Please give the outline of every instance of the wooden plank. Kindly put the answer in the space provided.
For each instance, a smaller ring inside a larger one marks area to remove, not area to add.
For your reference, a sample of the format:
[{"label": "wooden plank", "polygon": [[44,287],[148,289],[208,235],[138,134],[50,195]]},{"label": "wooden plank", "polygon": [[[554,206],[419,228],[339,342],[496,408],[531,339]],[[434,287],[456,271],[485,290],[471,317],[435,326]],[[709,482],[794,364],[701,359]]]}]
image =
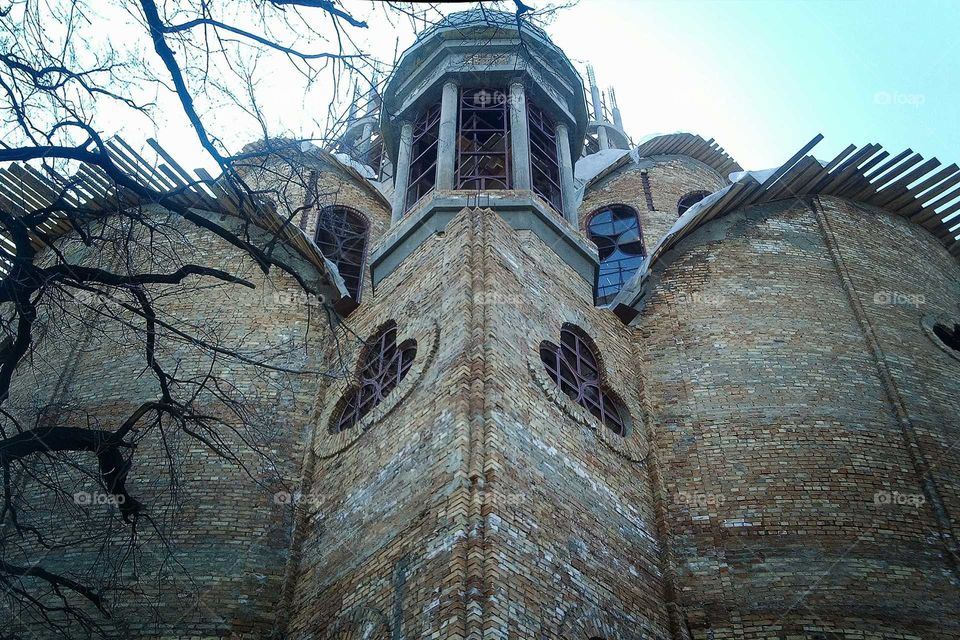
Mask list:
[{"label": "wooden plank", "polygon": [[834,190],[834,194],[838,196],[845,197],[853,192],[858,192],[862,190],[870,184],[866,179],[866,174],[875,166],[889,156],[889,152],[883,150],[860,167],[857,172],[850,176],[846,181],[839,185]]},{"label": "wooden plank", "polygon": [[915,154],[903,161],[903,157],[910,154],[910,150],[906,150],[892,159],[882,165],[871,173],[864,176],[870,183],[860,191],[852,195],[850,199],[859,200],[865,200],[868,193],[872,192],[877,193],[881,189],[883,185],[895,179],[915,164],[922,160],[921,154]]},{"label": "wooden plank", "polygon": [[181,177],[182,181],[189,184],[194,181],[194,178],[173,159],[159,144],[154,138],[148,138],[147,142],[170,167]]},{"label": "wooden plank", "polygon": [[804,195],[802,188],[823,172],[823,166],[814,158],[809,156],[797,164],[794,177],[783,179],[773,188],[766,191],[758,198],[757,203],[763,203],[779,199],[783,197],[794,197]]},{"label": "wooden plank", "polygon": [[208,182],[209,187],[218,197],[218,202],[221,197],[233,209],[229,211],[234,215],[239,215],[239,202],[235,195],[228,192],[204,169],[196,169],[197,174],[202,178]]},{"label": "wooden plank", "polygon": [[929,220],[925,222],[921,225],[938,235],[946,232],[952,224],[951,220],[960,209],[960,200],[938,213]]},{"label": "wooden plank", "polygon": [[761,189],[767,189],[775,183],[815,146],[825,137],[819,133],[807,143],[796,153],[782,165],[760,185]]},{"label": "wooden plank", "polygon": [[955,176],[948,180],[950,189],[947,193],[935,201],[929,202],[923,205],[923,211],[911,216],[911,220],[915,222],[919,222],[918,217],[923,217],[925,220],[932,216],[934,210],[946,205],[958,197],[960,197],[960,187],[955,186],[957,182],[960,182],[960,176]]},{"label": "wooden plank", "polygon": [[887,208],[893,210],[899,209],[915,201],[919,201],[931,187],[944,183],[949,183],[950,176],[958,172],[958,167],[955,163],[933,174],[921,183],[912,188],[905,194],[888,203]]},{"label": "wooden plank", "polygon": [[824,166],[825,171],[829,173],[835,168],[846,158],[857,149],[856,145],[850,144],[835,157]]},{"label": "wooden plank", "polygon": [[939,160],[935,158],[931,158],[899,179],[891,183],[879,191],[870,201],[881,207],[885,207],[887,203],[892,201],[904,193],[909,191],[909,185],[922,177],[937,167],[941,164]]},{"label": "wooden plank", "polygon": [[36,195],[44,202],[48,205],[58,199],[59,195],[49,183],[49,181],[39,174],[35,174],[28,170],[28,165],[15,163],[10,166],[11,173],[18,177],[22,182],[29,186]]},{"label": "wooden plank", "polygon": [[156,183],[158,190],[168,190],[172,187],[172,183],[151,163],[147,162],[143,157],[119,136],[113,137],[119,144],[123,146],[130,155],[145,167]]},{"label": "wooden plank", "polygon": [[48,203],[39,199],[39,196],[33,193],[31,189],[27,188],[23,181],[9,171],[4,171],[0,170],[0,192],[4,193],[9,201],[22,211],[17,217],[21,217],[41,208],[45,207]]},{"label": "wooden plank", "polygon": [[868,144],[851,155],[848,159],[837,166],[834,170],[830,172],[829,177],[811,187],[810,193],[821,193],[825,195],[833,195],[836,188],[845,182],[853,175],[857,174],[859,164],[871,157],[880,150],[880,145]]}]

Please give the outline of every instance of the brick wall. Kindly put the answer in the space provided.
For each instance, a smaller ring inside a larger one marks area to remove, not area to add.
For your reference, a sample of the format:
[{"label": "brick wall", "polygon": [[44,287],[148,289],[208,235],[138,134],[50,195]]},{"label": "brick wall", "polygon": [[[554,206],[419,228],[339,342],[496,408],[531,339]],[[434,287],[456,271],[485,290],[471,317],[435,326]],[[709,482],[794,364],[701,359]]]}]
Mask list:
[{"label": "brick wall", "polygon": [[[492,210],[463,210],[374,289],[367,280],[361,306],[331,330],[321,309],[306,303],[292,279],[278,272],[266,277],[232,251],[189,231],[176,238],[177,252],[252,279],[257,289],[189,287],[164,301],[163,311],[275,357],[275,363],[311,374],[266,373],[220,362],[221,374],[252,400],[254,440],[270,450],[277,468],[246,455],[252,477],[177,434],[143,443],[131,474],[131,491],[162,515],[178,563],[172,577],[156,585],[157,557],[143,558],[144,593],[122,602],[109,629],[116,637],[262,638],[279,628],[290,638],[851,638],[960,637],[956,568],[948,562],[958,504],[956,443],[960,359],[931,339],[930,322],[960,317],[960,268],[927,233],[903,220],[837,200],[773,202],[714,220],[659,261],[648,305],[633,329],[592,304],[592,289],[532,233],[514,231]],[[41,343],[34,365],[16,378],[21,414],[63,425],[88,414],[109,425],[152,391],[139,349],[129,349],[123,329],[108,323],[86,333],[63,317]],[[722,188],[723,178],[689,158],[650,158],[650,212],[638,167],[604,178],[586,196],[580,217],[606,204],[627,203],[638,210],[649,250],[677,218],[676,203],[687,192]],[[597,345],[607,383],[630,411],[632,433],[617,437],[554,387],[537,356],[541,340],[557,341],[564,322],[580,326]],[[418,352],[408,375],[360,425],[339,435],[328,429],[355,374],[364,340],[393,318],[400,340],[416,339]],[[370,219],[372,250],[390,224],[387,204],[334,166],[304,160],[327,204],[349,205]],[[73,506],[46,516],[73,535],[102,524],[105,512],[91,508],[75,523],[63,517]],[[95,562],[95,546],[80,546],[47,557],[53,570]],[[171,500],[163,447],[177,451],[178,493]],[[184,373],[202,371],[211,361],[171,350]],[[283,193],[288,207],[306,199],[302,185],[290,184]],[[312,237],[317,218],[311,210],[301,224]],[[277,493],[295,490],[298,497],[278,505]],[[110,544],[119,547],[129,529],[119,527]],[[30,486],[31,504],[50,497]]]},{"label": "brick wall", "polygon": [[[730,214],[695,233],[656,268],[657,283],[638,328],[636,344],[643,353],[643,376],[651,403],[668,499],[667,537],[674,556],[681,597],[694,638],[758,637],[958,637],[957,578],[940,535],[942,518],[929,503],[917,506],[926,491],[915,457],[936,465],[932,478],[944,501],[956,511],[955,459],[947,450],[957,428],[957,364],[925,336],[918,319],[929,309],[872,303],[877,291],[921,294],[940,311],[956,313],[959,268],[934,239],[904,221],[833,200],[823,200],[817,212],[800,201],[774,203]],[[882,370],[890,370],[894,393]],[[905,430],[916,432],[912,448]]]},{"label": "brick wall", "polygon": [[[473,637],[483,628],[487,637],[562,637],[586,629],[619,631],[618,637],[665,637],[666,613],[662,603],[661,564],[646,456],[648,434],[633,370],[627,330],[611,315],[592,308],[590,288],[534,235],[515,232],[492,210],[463,210],[442,234],[429,240],[388,277],[350,320],[359,335],[367,336],[388,317],[398,319],[400,337],[417,336],[423,358],[431,326],[440,328],[437,353],[421,373],[416,367],[395,392],[403,402],[371,420],[362,436],[333,436],[325,431],[327,417],[342,392],[342,384],[322,390],[317,405],[317,458],[312,491],[320,502],[311,513],[303,549],[291,637],[305,638],[326,628],[350,628],[358,618],[391,620],[392,633],[407,637]],[[625,442],[556,390],[546,377],[537,353],[541,340],[557,341],[564,321],[580,325],[598,344],[611,385],[625,400],[634,420],[634,434]]]},{"label": "brick wall", "polygon": [[[677,204],[682,196],[695,191],[713,192],[726,185],[725,178],[703,163],[684,156],[658,156],[641,160],[641,164],[630,164],[599,181],[586,192],[579,210],[581,227],[584,231],[589,214],[604,206],[621,203],[632,206],[639,214],[646,248],[649,252],[669,230],[678,217]],[[653,204],[653,210],[649,209],[642,179],[642,171],[648,172],[649,194]]]}]

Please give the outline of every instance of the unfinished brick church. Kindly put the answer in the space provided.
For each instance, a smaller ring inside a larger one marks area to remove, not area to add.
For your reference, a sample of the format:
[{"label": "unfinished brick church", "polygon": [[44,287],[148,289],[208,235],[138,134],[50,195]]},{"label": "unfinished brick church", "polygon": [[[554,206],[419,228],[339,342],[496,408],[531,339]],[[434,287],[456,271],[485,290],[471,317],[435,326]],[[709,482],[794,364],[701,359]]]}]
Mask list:
[{"label": "unfinished brick church", "polygon": [[[233,466],[192,448],[194,477],[183,481],[176,558],[200,588],[202,607],[161,593],[162,625],[122,603],[109,623],[118,638],[460,639],[854,640],[960,638],[960,448],[960,297],[958,169],[915,154],[853,144],[832,160],[812,156],[819,135],[774,170],[747,172],[715,142],[686,132],[641,138],[590,69],[585,80],[545,32],[508,14],[461,12],[419,34],[385,82],[360,101],[335,147],[302,146],[294,154],[325,201],[301,214],[282,237],[303,278],[276,272],[230,297],[171,300],[184,315],[223,314],[255,341],[291,335],[310,346],[284,359],[308,370],[339,356],[349,365],[342,375],[291,377],[288,397],[260,396],[294,492],[279,500]],[[70,373],[55,380],[30,372],[16,379],[69,408],[73,402],[108,416],[136,396],[109,372],[125,363],[89,335],[79,338]],[[164,475],[162,465],[137,461],[128,480],[148,506],[151,474]],[[74,548],[47,563],[91,563],[97,551]],[[329,319],[312,295],[358,340],[332,342]],[[221,266],[235,260],[229,247],[205,246],[205,257]]]}]

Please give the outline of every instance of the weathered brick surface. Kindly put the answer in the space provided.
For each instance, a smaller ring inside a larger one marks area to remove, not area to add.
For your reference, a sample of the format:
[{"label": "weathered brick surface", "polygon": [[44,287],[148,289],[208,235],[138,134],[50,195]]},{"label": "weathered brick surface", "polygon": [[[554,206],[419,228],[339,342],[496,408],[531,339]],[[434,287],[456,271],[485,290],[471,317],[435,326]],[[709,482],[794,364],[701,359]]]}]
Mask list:
[{"label": "weathered brick surface", "polygon": [[[274,353],[278,363],[331,375],[256,375],[244,366],[221,372],[253,400],[261,440],[276,454],[281,476],[302,491],[294,506],[274,504],[277,483],[261,462],[249,456],[257,483],[182,437],[172,440],[182,461],[173,540],[177,559],[193,579],[152,587],[120,609],[114,637],[262,638],[278,626],[290,638],[668,638],[873,639],[960,637],[956,568],[948,559],[958,505],[958,358],[931,338],[928,319],[958,320],[960,269],[927,232],[908,222],[845,201],[782,201],[740,211],[709,223],[657,263],[650,300],[633,328],[592,305],[592,289],[534,234],[512,230],[495,211],[466,208],[374,288],[366,281],[361,307],[331,331],[321,308],[305,304],[291,277],[258,275],[253,265],[190,232],[183,239],[206,264],[230,267],[258,283],[258,289],[195,289],[167,301],[163,309],[200,325],[212,323],[247,345]],[[83,410],[106,422],[126,414],[150,389],[139,350],[121,350],[122,336],[106,325],[84,336],[65,321],[48,337],[50,350],[70,344],[67,374],[54,357],[41,357],[16,382],[30,391],[24,414],[46,408],[46,420],[66,424]],[[582,328],[597,346],[607,383],[629,410],[633,431],[620,439],[557,390],[537,357],[541,340],[557,341],[564,322]],[[721,188],[722,178],[692,159],[654,158],[648,174],[655,211],[648,211],[639,170],[629,168],[600,182],[585,198],[580,217],[605,204],[627,203],[639,210],[648,248],[675,222],[677,200],[687,192]],[[329,426],[354,376],[363,341],[390,319],[397,321],[399,340],[416,339],[418,353],[408,376],[357,428],[331,435]],[[351,206],[370,219],[372,251],[390,224],[386,203],[330,165],[305,160],[328,204]],[[168,490],[159,441],[139,450],[130,489],[150,504]],[[53,559],[53,568],[93,561],[93,548],[78,548]],[[182,355],[183,371],[201,371],[209,362]],[[161,627],[143,612],[157,602]],[[317,212],[310,211],[302,225],[312,235]],[[905,495],[924,504],[896,504]]]},{"label": "weathered brick surface", "polygon": [[[302,374],[266,371],[224,357],[214,360],[190,347],[159,340],[159,357],[166,368],[185,379],[211,370],[229,386],[222,387],[229,398],[243,401],[249,413],[248,425],[241,428],[245,443],[230,431],[237,418],[226,414],[226,425],[216,429],[216,437],[239,456],[246,469],[221,458],[168,423],[162,439],[157,431],[139,443],[128,481],[130,492],[144,503],[166,540],[143,521],[138,527],[140,544],[146,551],[125,575],[144,591],[111,599],[113,618],[103,623],[109,637],[267,637],[275,628],[291,541],[293,507],[277,494],[287,495],[299,480],[309,419],[321,372],[336,367],[321,356],[332,339],[326,313],[306,296],[293,278],[275,268],[268,277],[233,248],[189,226],[175,224],[153,238],[154,264],[149,264],[142,253],[133,255],[145,271],[173,272],[181,261],[216,267],[254,282],[255,290],[232,285],[210,286],[195,278],[155,303],[159,316],[208,340]],[[27,425],[40,416],[44,424],[114,427],[143,401],[157,397],[156,381],[144,365],[142,339],[120,325],[67,303],[67,312],[52,319],[36,342],[36,358],[16,376],[12,400]],[[99,574],[110,575],[112,558],[125,557],[130,530],[108,517],[108,507],[55,502],[51,492],[31,483],[24,489],[24,510],[48,523],[54,541],[93,540],[48,552],[35,547],[24,560],[42,560],[43,567],[77,577],[96,567]],[[316,169],[322,204],[343,204],[363,211],[370,217],[372,237],[379,236],[389,216],[380,202],[329,165],[304,162],[304,170]],[[34,472],[60,480],[69,491],[102,492],[92,480],[54,465],[47,469],[38,463]],[[117,258],[104,253],[86,256],[75,240],[67,239],[64,247],[78,262],[112,268]],[[224,414],[224,405],[212,400],[199,403],[210,413]],[[24,633],[36,634],[39,628],[26,619],[16,621]],[[95,322],[88,329],[76,319],[84,314]],[[269,461],[249,450],[251,443],[269,456]],[[286,191],[292,203],[306,196]],[[310,234],[315,218],[305,221]],[[89,455],[76,460],[89,466]],[[167,449],[175,462],[168,467]],[[162,567],[166,578],[157,580]]]},{"label": "weathered brick surface", "polygon": [[[726,176],[721,176],[708,166],[685,156],[658,156],[641,160],[642,164],[630,164],[600,180],[588,190],[580,207],[581,228],[585,231],[585,225],[591,213],[605,206],[613,204],[626,204],[633,207],[639,214],[646,250],[650,251],[678,219],[677,204],[681,197],[691,192],[700,191],[714,192],[726,185]],[[654,210],[649,210],[642,178],[642,171],[647,171],[650,194]]]},{"label": "weathered brick surface", "polygon": [[[939,312],[956,314],[959,267],[931,237],[888,215],[825,199],[819,206],[838,240],[830,240],[816,214],[802,202],[776,203],[732,214],[693,234],[658,271],[659,280],[635,338],[644,358],[643,374],[658,429],[656,441],[669,498],[668,540],[676,559],[680,593],[694,637],[957,637],[957,577],[938,534],[938,521],[931,505],[896,504],[894,493],[924,496],[915,456],[934,466],[934,484],[955,512],[955,459],[947,448],[957,429],[957,363],[928,339],[918,321],[928,308],[873,303],[875,294],[889,291],[922,294]],[[899,417],[881,368],[890,368],[908,425]],[[909,448],[903,430],[916,430],[917,447]],[[867,339],[864,326],[878,333],[879,350]]]},{"label": "weathered brick surface", "polygon": [[[439,350],[432,361],[413,390],[390,414],[373,420],[348,449],[335,453],[325,419],[317,420],[318,447],[327,458],[318,460],[311,490],[322,502],[311,516],[311,532],[303,547],[293,637],[353,618],[357,606],[397,616],[394,631],[408,637],[467,637],[484,628],[488,637],[562,637],[564,631],[585,625],[622,630],[622,637],[663,637],[666,615],[663,609],[660,558],[646,464],[647,429],[633,371],[628,332],[611,314],[592,308],[590,288],[533,234],[517,234],[492,210],[464,210],[450,223],[444,235],[429,240],[396,271],[349,321],[359,335],[369,335],[383,320],[397,318],[401,337],[427,335],[431,326],[439,327]],[[596,340],[610,383],[630,408],[635,428],[629,442],[623,442],[557,390],[546,377],[537,352],[542,339],[557,342],[563,322],[574,322]],[[318,399],[318,415],[327,418],[323,407],[336,406],[343,385],[331,385]],[[396,578],[401,566],[406,579]]]}]

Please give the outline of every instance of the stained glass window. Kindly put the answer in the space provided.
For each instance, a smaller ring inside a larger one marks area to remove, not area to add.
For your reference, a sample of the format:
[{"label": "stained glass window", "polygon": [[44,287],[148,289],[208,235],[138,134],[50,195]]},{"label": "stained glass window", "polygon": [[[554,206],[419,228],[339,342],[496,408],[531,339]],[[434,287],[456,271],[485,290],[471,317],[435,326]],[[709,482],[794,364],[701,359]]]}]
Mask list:
[{"label": "stained glass window", "polygon": [[600,264],[596,287],[595,300],[597,305],[609,304],[639,268],[645,255],[641,230],[636,210],[624,205],[611,205],[594,213],[590,218],[587,226],[588,236],[598,247]]}]

